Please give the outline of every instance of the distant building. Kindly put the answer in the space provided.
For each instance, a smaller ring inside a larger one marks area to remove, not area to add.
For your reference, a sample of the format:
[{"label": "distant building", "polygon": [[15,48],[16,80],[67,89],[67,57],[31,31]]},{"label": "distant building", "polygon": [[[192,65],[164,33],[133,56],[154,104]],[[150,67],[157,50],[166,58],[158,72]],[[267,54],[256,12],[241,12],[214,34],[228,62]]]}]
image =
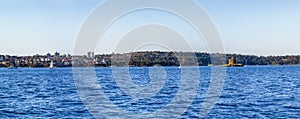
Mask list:
[{"label": "distant building", "polygon": [[94,52],[88,52],[88,58],[94,58],[95,56]]},{"label": "distant building", "polygon": [[50,53],[47,53],[47,56],[48,58],[52,56],[51,55]]},{"label": "distant building", "polygon": [[59,57],[60,55],[60,53],[56,52],[55,51],[55,56]]},{"label": "distant building", "polygon": [[89,55],[87,55],[89,59],[91,56],[91,52],[86,53]]},{"label": "distant building", "polygon": [[73,55],[69,54],[68,53],[67,58],[72,58],[72,56]]}]

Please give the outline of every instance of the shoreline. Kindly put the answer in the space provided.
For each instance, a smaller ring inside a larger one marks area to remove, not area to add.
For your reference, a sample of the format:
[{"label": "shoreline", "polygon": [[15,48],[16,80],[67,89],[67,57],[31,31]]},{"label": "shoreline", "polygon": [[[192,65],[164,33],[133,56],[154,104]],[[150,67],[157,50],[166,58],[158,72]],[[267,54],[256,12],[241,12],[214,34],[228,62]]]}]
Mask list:
[{"label": "shoreline", "polygon": [[[53,68],[45,67],[16,67],[11,69],[63,69],[68,68],[68,69],[71,68],[80,68],[78,69],[83,68],[162,68],[160,67],[169,68],[174,68],[191,67],[216,67],[233,68],[244,68],[242,67],[234,67],[218,66],[127,66],[129,67],[125,66],[116,66],[112,67],[57,67]],[[300,65],[246,65],[243,67],[297,67],[297,66],[299,67]],[[0,69],[10,69],[9,67],[0,67]]]},{"label": "shoreline", "polygon": [[189,66],[193,66],[197,65],[202,66],[210,66],[208,65],[216,66],[220,65],[229,64],[228,60],[232,59],[230,64],[239,64],[247,66],[254,65],[300,65],[300,55],[296,56],[267,56],[269,57],[251,55],[231,54],[210,53],[192,52],[172,52],[150,51],[143,52],[135,52],[119,54],[101,54],[103,55],[96,54],[95,56],[94,52],[88,52],[87,55],[75,56],[69,55],[62,55],[57,52],[53,55],[49,53],[45,55],[23,56],[18,56],[0,55],[0,67],[23,67],[42,68],[46,68],[51,66],[58,67],[96,67],[125,66],[146,67],[157,66],[179,66],[182,64]]}]

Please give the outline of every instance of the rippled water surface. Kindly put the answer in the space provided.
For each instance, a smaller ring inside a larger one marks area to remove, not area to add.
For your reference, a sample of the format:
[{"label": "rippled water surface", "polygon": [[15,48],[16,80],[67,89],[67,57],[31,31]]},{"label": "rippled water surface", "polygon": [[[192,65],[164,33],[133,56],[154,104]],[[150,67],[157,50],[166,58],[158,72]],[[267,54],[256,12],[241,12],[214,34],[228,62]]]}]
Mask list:
[{"label": "rippled water surface", "polygon": [[[296,118],[300,118],[300,66],[256,66],[254,67],[226,68],[226,77],[222,94],[214,109],[207,115],[207,118]],[[72,68],[43,69],[20,68],[18,69],[0,69],[0,118],[94,118],[81,101],[74,82]],[[154,71],[149,68],[130,68],[129,72],[133,82],[138,86],[147,86],[155,76],[153,73],[166,78],[165,83],[162,88],[158,88],[158,95],[136,101],[135,103],[131,103],[134,96],[127,94],[114,82],[111,68],[100,68],[96,69],[98,82],[108,99],[120,109],[136,113],[146,112],[149,113],[161,110],[165,106],[172,101],[180,87],[180,69],[175,67],[165,67]],[[211,67],[200,67],[200,82],[198,92],[192,104],[182,116],[182,118],[198,118],[201,105],[204,100],[209,84],[211,71]],[[191,79],[196,74],[190,74]],[[119,76],[123,77],[121,73]]]}]

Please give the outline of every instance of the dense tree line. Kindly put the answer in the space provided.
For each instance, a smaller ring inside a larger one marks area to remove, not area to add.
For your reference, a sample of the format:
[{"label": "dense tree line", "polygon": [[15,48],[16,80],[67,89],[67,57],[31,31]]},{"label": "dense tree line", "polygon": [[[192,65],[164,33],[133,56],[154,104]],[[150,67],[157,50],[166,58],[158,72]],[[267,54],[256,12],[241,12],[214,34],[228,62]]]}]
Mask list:
[{"label": "dense tree line", "polygon": [[229,59],[233,58],[235,63],[246,65],[296,65],[300,64],[300,56],[259,56],[251,55],[231,54],[227,54],[213,53],[213,54],[197,52],[171,52],[149,51],[147,52],[136,52],[120,54],[108,54],[87,56],[85,55],[81,56],[61,55],[60,56],[58,52],[54,55],[47,54],[47,55],[28,56],[22,57],[4,55],[0,55],[0,67],[9,67],[13,64],[19,67],[49,67],[51,61],[53,61],[56,67],[69,67],[73,66],[78,67],[90,67],[94,66],[98,67],[121,66],[176,66],[197,66],[220,65],[227,64]]},{"label": "dense tree line", "polygon": [[[111,65],[122,66],[126,65],[133,66],[153,66],[157,65],[164,66],[177,66],[181,65],[194,66],[196,61],[196,65],[203,66],[207,66],[211,64],[216,65],[228,64],[228,59],[233,58],[235,61],[235,63],[239,63],[245,65],[296,65],[300,64],[300,56],[258,56],[252,55],[230,54],[221,54],[215,53],[211,54],[207,53],[203,53],[197,52],[198,53],[188,52],[135,52],[137,53],[118,54],[118,59]],[[119,60],[121,59],[128,59],[126,60]]]}]

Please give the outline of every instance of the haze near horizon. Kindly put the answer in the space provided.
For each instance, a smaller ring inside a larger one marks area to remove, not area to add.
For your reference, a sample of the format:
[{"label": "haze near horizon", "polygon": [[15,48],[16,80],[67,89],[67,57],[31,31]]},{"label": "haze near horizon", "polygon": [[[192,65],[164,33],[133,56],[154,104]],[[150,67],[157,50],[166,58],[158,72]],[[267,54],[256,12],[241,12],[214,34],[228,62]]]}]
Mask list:
[{"label": "haze near horizon", "polygon": [[[300,44],[300,34],[297,32],[300,31],[300,8],[298,7],[300,1],[294,0],[288,0],[284,1],[276,0],[254,0],[250,1],[232,0],[223,1],[211,0],[197,0],[198,4],[205,9],[213,21],[222,38],[225,50],[225,53],[232,53],[256,55],[300,55],[298,44]],[[78,34],[82,25],[91,12],[103,1],[99,0],[66,0],[62,1],[58,0],[29,0],[25,1],[21,0],[2,0],[0,6],[0,34],[0,39],[1,45],[0,50],[0,54],[19,55],[19,56],[51,53],[58,51],[64,54],[72,54],[76,40]],[[173,25],[178,29],[188,29],[190,28],[174,16],[166,13],[146,10],[137,12],[129,15],[119,20],[125,23],[132,24],[145,21],[156,22]],[[187,39],[197,51],[208,52],[202,39]],[[111,53],[114,49],[108,49],[116,45],[113,39],[108,39],[103,41],[107,48],[97,48],[96,53]],[[121,23],[116,22],[112,27],[111,31],[108,35],[125,29]],[[158,48],[150,47],[144,50],[161,50]],[[192,34],[192,30],[185,30]]]}]

